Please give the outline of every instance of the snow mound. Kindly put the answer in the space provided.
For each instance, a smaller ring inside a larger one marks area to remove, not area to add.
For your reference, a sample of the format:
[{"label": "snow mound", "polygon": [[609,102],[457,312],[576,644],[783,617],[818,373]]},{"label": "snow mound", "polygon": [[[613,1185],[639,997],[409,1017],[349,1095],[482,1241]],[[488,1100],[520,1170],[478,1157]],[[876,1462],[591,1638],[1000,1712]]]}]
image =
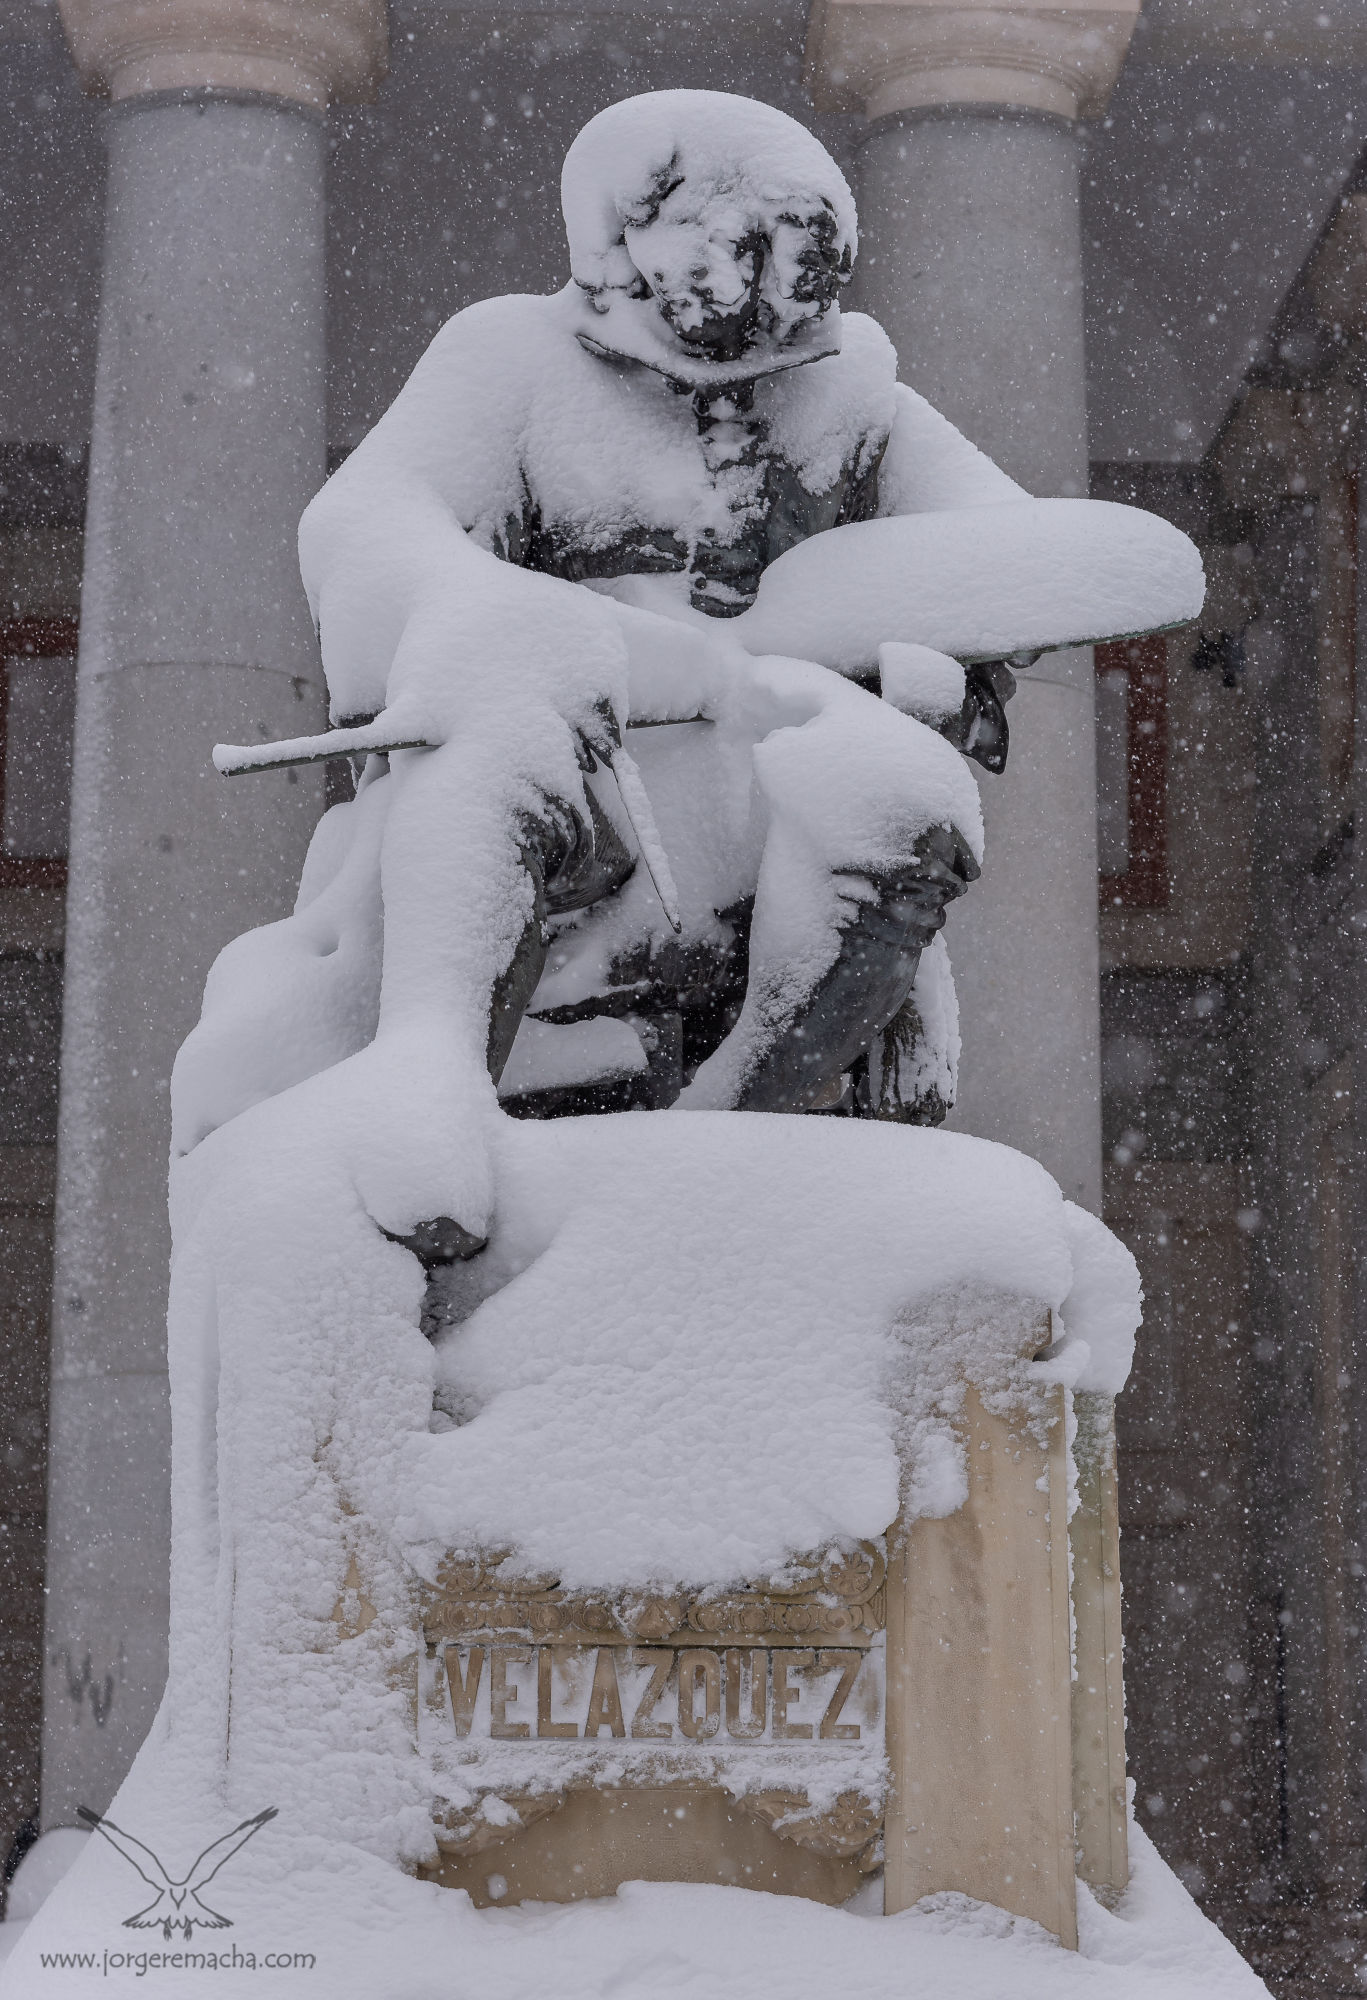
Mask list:
[{"label": "snow mound", "polygon": [[[727,1584],[769,1574],[804,1552],[884,1533],[899,1509],[906,1419],[952,1374],[1001,1372],[1000,1299],[1044,1312],[1078,1293],[1074,1339],[1098,1342],[1081,1374],[1114,1377],[1139,1315],[1130,1256],[1094,1221],[1113,1254],[1105,1260],[1038,1165],[992,1143],[919,1128],[758,1115],[661,1113],[514,1126],[499,1136],[495,1228],[479,1283],[490,1295],[440,1342],[435,1369],[439,1401],[460,1414],[455,1429],[411,1439],[406,1456],[404,1540],[431,1550],[515,1548],[527,1570],[556,1574],[567,1587]],[[952,1342],[938,1302],[968,1293],[981,1298],[981,1340],[950,1367],[933,1349]],[[947,1514],[961,1497],[958,1458],[948,1452],[914,1468],[923,1511]]]},{"label": "snow mound", "polygon": [[[828,2000],[832,1992],[855,1992],[866,2000],[1104,2000],[1266,2000],[1267,1989],[1198,1909],[1138,1828],[1130,1826],[1133,1881],[1113,1912],[1079,1888],[1081,1950],[1069,1953],[1036,1925],[960,1895],[938,1895],[891,1919],[880,1915],[876,1880],[843,1910],[749,1890],[677,1884],[629,1883],[605,1900],[475,1911],[463,1893],[436,1889],[396,1874],[362,1853],[300,1840],[277,1821],[214,1885],[233,1913],[233,1930],[196,1935],[192,1947],[206,1962],[176,1966],[159,1933],[131,1933],[119,1927],[141,1885],[115,1853],[96,1839],[20,1940],[0,1981],[2,2000],[80,2000],[91,1991],[92,1970],[45,1963],[40,1955],[85,1950],[125,1957],[100,1979],[99,1990],[116,2000],[144,1994],[158,1971],[173,1973],[177,2000],[204,2000],[220,1992],[233,1952],[261,1972],[273,1954],[276,1987],[306,2000],[450,2000],[455,1992],[488,2000],[656,2000],[663,1992],[687,2000]],[[202,1818],[189,1840],[208,1836]]]}]

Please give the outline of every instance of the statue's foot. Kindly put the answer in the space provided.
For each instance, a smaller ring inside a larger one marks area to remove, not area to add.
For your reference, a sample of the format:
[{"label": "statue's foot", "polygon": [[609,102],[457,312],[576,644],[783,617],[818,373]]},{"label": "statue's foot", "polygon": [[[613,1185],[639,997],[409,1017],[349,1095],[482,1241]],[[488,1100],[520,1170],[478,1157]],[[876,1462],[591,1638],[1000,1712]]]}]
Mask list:
[{"label": "statue's foot", "polygon": [[430,1275],[434,1268],[471,1259],[487,1247],[488,1236],[472,1233],[450,1216],[439,1216],[420,1223],[410,1232],[402,1235],[386,1230],[382,1233],[418,1258]]}]

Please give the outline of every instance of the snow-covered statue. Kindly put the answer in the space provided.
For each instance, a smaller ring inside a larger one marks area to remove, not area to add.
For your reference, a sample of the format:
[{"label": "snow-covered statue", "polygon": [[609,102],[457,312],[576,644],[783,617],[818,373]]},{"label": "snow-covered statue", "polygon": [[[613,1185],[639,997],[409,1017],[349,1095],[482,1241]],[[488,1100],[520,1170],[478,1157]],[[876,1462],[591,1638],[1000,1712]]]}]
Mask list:
[{"label": "snow-covered statue", "polygon": [[773,1111],[830,1108],[935,1123],[952,1100],[958,1029],[940,924],[979,869],[982,822],[960,748],[992,770],[1004,763],[1010,670],[1043,647],[1173,622],[1199,603],[1200,565],[1185,538],[1137,510],[1030,498],[898,378],[894,349],[875,322],[838,306],[856,254],[855,206],[842,174],[813,136],[773,108],[723,94],[678,91],[619,102],[590,122],[567,155],[562,187],[573,280],[557,295],[486,300],[446,324],[393,406],[305,513],[300,545],[337,727],[328,737],[219,755],[225,770],[346,752],[362,762],[358,798],[323,821],[292,919],[236,944],[221,960],[178,1074],[179,1150],[250,1102],[370,1045],[403,1050],[401,1068],[430,1162],[417,1212],[376,1214],[400,1238],[479,1245],[490,1220],[481,1133],[497,1102],[531,1115],[648,1105]]},{"label": "snow-covered statue", "polygon": [[[564,167],[572,281],[556,296],[491,299],[447,324],[390,410],[307,510],[300,541],[335,723],[326,736],[216,752],[225,772],[349,755],[359,783],[318,825],[293,913],[223,952],[173,1077],[171,1388],[174,1433],[171,1667],[164,1705],[108,1824],[34,1930],[35,1945],[107,1944],[95,1921],[127,1922],[126,1840],[185,1861],[248,1826],[227,1921],[326,1950],[319,1976],[376,2000],[447,1989],[453,1963],[472,1991],[546,1983],[536,1930],[482,1929],[471,1903],[609,1896],[625,1877],[748,1884],[841,1904],[888,1858],[884,1908],[959,1889],[1077,1937],[1072,1861],[1125,1796],[1110,1725],[1079,1735],[1091,1774],[1073,1812],[1070,1678],[1119,1705],[1114,1552],[1100,1560],[1105,1454],[1065,1399],[1122,1386],[1139,1311],[1133,1260],[1030,1159],[931,1124],[952,1095],[956,1032],[940,922],[978,871],[983,834],[968,756],[1001,767],[1011,666],[1048,647],[1172,624],[1200,609],[1200,562],[1184,536],[1135,509],[1029,498],[908,387],[880,328],[837,303],[857,250],[851,193],[822,147],[778,111],[728,96],[677,91],[615,105],[585,128]],[[593,1994],[641,1986],[609,1941]],[[823,1959],[873,1986],[852,1930]],[[763,1946],[755,1990],[800,1984]],[[1067,1554],[1070,1495],[1098,1534]]]}]

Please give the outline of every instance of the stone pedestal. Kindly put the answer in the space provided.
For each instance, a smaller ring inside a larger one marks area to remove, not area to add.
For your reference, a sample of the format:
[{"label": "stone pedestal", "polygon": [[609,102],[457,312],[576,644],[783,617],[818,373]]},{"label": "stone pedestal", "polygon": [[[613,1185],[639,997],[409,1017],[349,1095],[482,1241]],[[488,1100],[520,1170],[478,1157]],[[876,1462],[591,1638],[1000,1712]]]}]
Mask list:
[{"label": "stone pedestal", "polygon": [[524,1585],[499,1586],[496,1567],[452,1562],[425,1608],[422,1726],[430,1747],[456,1752],[450,1767],[471,1781],[475,1803],[451,1809],[437,1829],[442,1858],[433,1878],[468,1890],[476,1902],[573,1899],[611,1893],[627,1879],[712,1881],[843,1903],[875,1866],[882,1814],[877,1775],[884,1735],[886,1561],[881,1548],[867,1545],[809,1563],[792,1589],[585,1597]]},{"label": "stone pedestal", "polygon": [[[1078,1398],[1077,1507],[1069,1533],[1068,1411],[1062,1386],[1035,1383],[1026,1396],[994,1376],[990,1386],[964,1385],[957,1417],[968,1495],[947,1518],[904,1517],[882,1542],[811,1559],[787,1587],[649,1594],[570,1594],[544,1579],[499,1581],[505,1560],[451,1559],[423,1603],[421,1666],[414,1694],[420,1737],[452,1793],[435,1829],[441,1857],[426,1877],[467,1891],[478,1905],[607,1895],[628,1879],[715,1882],[843,1904],[881,1863],[889,1915],[936,1891],[956,1890],[1032,1919],[1075,1948],[1077,1869],[1105,1890],[1127,1882],[1113,1457],[1107,1398]],[[1047,1344],[1050,1322],[1025,1314],[1016,1361]]]},{"label": "stone pedestal", "polygon": [[1118,1491],[1114,1400],[1109,1397],[1079,1393],[1074,1397],[1077,1505],[1070,1524],[1075,1664],[1072,1692],[1072,1729],[1077,1861],[1080,1876],[1103,1896],[1122,1893],[1129,1881]]}]

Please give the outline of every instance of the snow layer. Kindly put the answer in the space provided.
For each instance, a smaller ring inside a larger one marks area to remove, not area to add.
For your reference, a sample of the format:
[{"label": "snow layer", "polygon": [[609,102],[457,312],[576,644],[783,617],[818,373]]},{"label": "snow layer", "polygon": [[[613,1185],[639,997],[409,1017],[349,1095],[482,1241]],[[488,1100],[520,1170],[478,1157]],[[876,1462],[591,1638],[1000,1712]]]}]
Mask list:
[{"label": "snow layer", "polygon": [[[777,1963],[797,1994],[855,1963],[870,1991],[906,1991],[908,1917],[889,1923],[741,1893],[637,1887],[594,1907],[490,1917],[400,1871],[432,1854],[432,1809],[442,1783],[414,1733],[414,1579],[451,1545],[492,1544],[586,1582],[741,1580],[781,1570],[792,1556],[887,1528],[900,1503],[947,1512],[963,1493],[951,1422],[964,1371],[1024,1395],[1058,1365],[1020,1361],[1024,1330],[1063,1307],[1078,1383],[1093,1352],[1113,1377],[1139,1309],[1134,1267],[1072,1213],[1038,1165],[982,1140],[918,1129],[773,1116],[654,1114],[522,1124],[493,1113],[487,1130],[493,1241],[469,1266],[468,1316],[434,1349],[419,1328],[422,1268],[372,1221],[376,1190],[408,1170],[426,1048],[383,1036],[354,1056],[233,1118],[175,1167],[171,1337],[174,1536],[170,1681],[158,1721],[112,1811],[117,1824],[181,1863],[268,1803],[280,1816],[246,1846],[220,1884],[239,1950],[316,1952],[314,1972],[292,1971],[289,1991],[344,2000],[413,2000],[449,1992],[452,1973],[481,1994],[655,1994],[666,1971],[686,1992],[772,1993]],[[135,1993],[163,1940],[121,1928],[148,1892],[104,1842],[94,1838],[18,1946],[0,1993],[84,1991],[89,1975],[38,1967],[41,1950],[121,1951],[101,1990]],[[937,1992],[1040,1975],[1040,1992],[1092,1974],[1028,1927],[942,1899],[923,1921]],[[1140,1962],[1134,1994],[1187,1991],[1145,1981],[1152,1951],[1174,1952],[1166,1913],[1159,1946],[1101,1928],[1099,1959],[1121,1946]],[[463,1401],[455,1428],[431,1429],[438,1378]],[[172,1966],[178,1996],[217,1990],[215,1972]]]},{"label": "snow layer", "polygon": [[936,727],[959,715],[965,696],[966,678],[963,666],[958,660],[927,646],[887,641],[879,645],[878,660],[881,696],[897,709]]},{"label": "snow layer", "polygon": [[1205,594],[1200,553],[1181,531],[1144,510],[1091,500],[1055,499],[956,509],[844,525],[796,545],[765,570],[755,604],[735,621],[742,644],[754,652],[799,653],[845,673],[868,669],[887,640],[925,645],[964,660],[985,660],[1174,626],[1198,616]]},{"label": "snow layer", "polygon": [[511,1098],[523,1093],[620,1080],[646,1071],[647,1054],[638,1036],[626,1022],[614,1017],[601,1017],[563,1025],[526,1017],[520,1026],[499,1085],[500,1098]]},{"label": "snow layer", "polygon": [[[891,1919],[878,1913],[876,1880],[842,1911],[749,1890],[632,1882],[604,1901],[475,1911],[463,1894],[420,1885],[354,1850],[339,1850],[290,1832],[283,1818],[247,1846],[216,1884],[235,1928],[195,1936],[195,1950],[252,1953],[265,1985],[308,2000],[446,2000],[473,1993],[485,2000],[691,2000],[818,2000],[849,1991],[870,2000],[1099,2000],[1267,2000],[1263,1984],[1201,1913],[1138,1828],[1131,1824],[1132,1884],[1113,1912],[1079,1888],[1080,1951],[1067,1952],[1039,1927],[957,1894],[938,1895]],[[119,1928],[142,1885],[113,1851],[95,1838],[14,1948],[0,1985],[4,2000],[82,2000],[92,1991],[92,1971],[43,1966],[39,1954],[85,1950],[143,1955],[143,1972],[126,1964],[99,1980],[99,1992],[129,2000],[158,1986],[147,1956],[165,1947],[160,1936]],[[181,2000],[206,2000],[224,1989],[220,1970],[186,1968],[162,1972],[160,1988]],[[162,1823],[181,1822],[189,1856],[225,1825],[224,1817],[163,1805]],[[313,1951],[313,1968],[265,1973],[267,1952]]]},{"label": "snow layer", "polygon": [[[1134,1276],[1106,1269],[1089,1316],[1086,1274],[1098,1251],[1089,1231],[1073,1264],[1066,1206],[1043,1169],[1000,1146],[924,1129],[760,1116],[683,1119],[671,1113],[516,1127],[500,1137],[496,1223],[481,1284],[498,1288],[442,1343],[436,1379],[464,1421],[446,1434],[415,1438],[408,1449],[406,1541],[433,1549],[515,1547],[520,1564],[576,1587],[730,1583],[775,1572],[793,1555],[884,1532],[899,1509],[904,1422],[944,1372],[928,1349],[953,1338],[956,1362],[990,1378],[1003,1372],[1000,1307],[984,1306],[976,1353],[942,1329],[936,1300],[964,1291],[1048,1309],[1077,1294],[1075,1340],[1096,1340],[1096,1361],[1118,1366],[1109,1348],[1132,1336],[1139,1309]],[[948,1513],[960,1497],[958,1466],[947,1459],[922,1486],[922,1509]]]},{"label": "snow layer", "polygon": [[[1058,1366],[1018,1359],[1047,1310],[1065,1308],[1074,1382],[1114,1378],[1140,1307],[1134,1265],[1117,1249],[1109,1273],[1092,1279],[1100,1227],[1075,1229],[1055,1183],[1023,1155],[962,1135],[850,1121],[677,1111],[526,1124],[491,1110],[482,1127],[492,1242],[465,1267],[465,1316],[435,1351],[418,1324],[425,1280],[418,1260],[377,1228],[412,1226],[411,1185],[432,1112],[427,1043],[383,1035],[356,1055],[224,1124],[174,1168],[170,1358],[174,1439],[171,1669],[168,1692],[144,1761],[151,1793],[231,1800],[239,1818],[269,1802],[304,1833],[409,1863],[429,1856],[435,1778],[413,1734],[414,1584],[449,1548],[516,1550],[516,1562],[595,1587],[752,1581],[829,1545],[884,1532],[901,1502],[940,1514],[959,1504],[964,1478],[951,1426],[964,1375],[1023,1394]],[[456,1421],[433,1429],[436,1391]]]},{"label": "snow layer", "polygon": [[698,208],[721,199],[751,205],[776,221],[784,207],[828,208],[838,229],[840,248],[856,252],[857,228],[853,195],[829,154],[806,128],[768,104],[719,92],[677,90],[655,92],[625,100],[601,112],[583,128],[566,155],[560,190],[574,278],[584,289],[631,288],[642,272],[629,253],[630,238],[656,217],[664,191],[677,182]]}]

